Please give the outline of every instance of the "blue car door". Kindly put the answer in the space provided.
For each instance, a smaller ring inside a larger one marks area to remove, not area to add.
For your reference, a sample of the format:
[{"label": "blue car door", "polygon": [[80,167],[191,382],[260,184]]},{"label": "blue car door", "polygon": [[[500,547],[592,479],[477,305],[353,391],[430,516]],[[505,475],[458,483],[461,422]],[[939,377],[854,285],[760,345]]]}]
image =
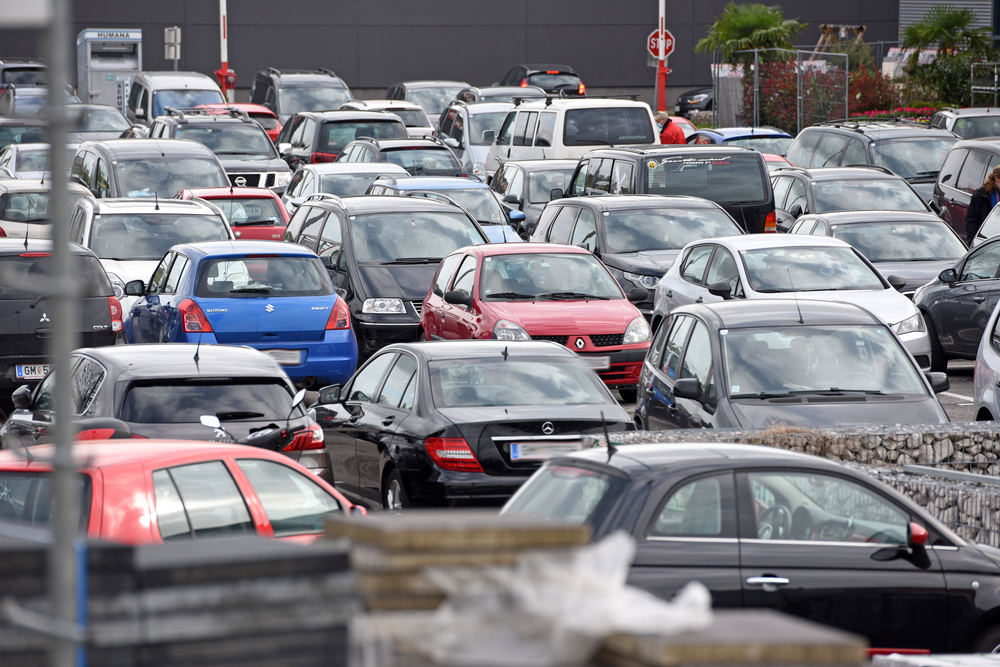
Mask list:
[{"label": "blue car door", "polygon": [[157,303],[149,307],[150,317],[150,329],[153,334],[152,339],[148,342],[185,342],[181,325],[181,315],[177,304],[188,296],[179,289],[183,275],[191,262],[189,258],[178,253],[172,264],[162,287],[157,295]]},{"label": "blue car door", "polygon": [[175,256],[174,252],[168,252],[160,262],[146,286],[144,296],[136,301],[125,318],[124,327],[127,341],[131,343],[148,343],[159,342],[159,326],[155,324],[154,319],[160,307],[160,294]]}]

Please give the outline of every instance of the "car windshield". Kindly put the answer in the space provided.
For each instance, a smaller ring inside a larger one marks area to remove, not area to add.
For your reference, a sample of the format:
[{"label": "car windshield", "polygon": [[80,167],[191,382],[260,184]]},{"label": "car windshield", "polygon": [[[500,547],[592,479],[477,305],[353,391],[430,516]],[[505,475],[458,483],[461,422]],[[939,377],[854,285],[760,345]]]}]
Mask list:
[{"label": "car windshield", "polygon": [[199,265],[195,291],[196,296],[212,298],[253,297],[266,295],[270,298],[310,296],[328,296],[334,294],[329,275],[318,258],[306,256],[267,257],[224,258],[203,260]]},{"label": "car windshield", "polygon": [[958,137],[940,137],[926,138],[915,137],[904,139],[878,140],[872,147],[875,164],[889,169],[894,173],[906,179],[933,178],[937,176],[953,144],[958,141]]},{"label": "car windshield", "polygon": [[5,123],[0,125],[0,149],[8,145],[14,143],[39,143],[46,140],[47,128],[42,124],[27,124]]},{"label": "car windshield", "polygon": [[202,144],[220,156],[258,156],[264,159],[277,158],[273,144],[263,129],[254,123],[240,124],[218,122],[209,126],[203,125],[182,124],[177,127],[176,138],[192,140]]},{"label": "car windshield", "polygon": [[440,114],[456,97],[466,86],[444,86],[442,87],[430,87],[410,89],[407,92],[406,98],[422,107],[427,114]]},{"label": "car windshield", "polygon": [[956,119],[955,124],[951,131],[963,139],[973,139],[985,137],[993,137],[1000,136],[1000,114],[995,114],[972,117],[960,117]]},{"label": "car windshield", "polygon": [[[36,526],[50,527],[55,516],[55,484],[51,472],[13,471],[0,471],[0,521],[21,523]],[[89,474],[76,474],[76,487],[80,502],[80,516],[78,525],[81,530],[86,531],[91,507],[92,481]]]},{"label": "car windshield", "polygon": [[632,210],[613,211],[603,217],[607,253],[625,253],[649,250],[679,249],[691,242],[709,238],[738,235],[744,232],[725,211],[720,209],[636,209]]},{"label": "car windshield", "polygon": [[424,175],[453,176],[462,171],[461,166],[446,147],[403,147],[391,149],[383,149],[383,155],[387,161],[402,167],[412,175]]},{"label": "car windshield", "polygon": [[590,254],[525,253],[521,254],[498,254],[485,258],[481,272],[480,295],[486,301],[546,300],[601,300],[624,299],[624,294],[618,284],[601,262]]},{"label": "car windshield", "polygon": [[543,204],[551,201],[551,190],[560,189],[565,192],[570,179],[576,167],[570,167],[560,170],[532,171],[528,173],[529,186],[528,191],[530,203],[539,203]]},{"label": "car windshield", "polygon": [[965,254],[966,247],[944,222],[912,222],[901,221],[831,226],[832,236],[851,244],[872,262],[939,260],[956,260]]},{"label": "car windshield", "polygon": [[131,260],[160,260],[173,245],[183,243],[195,243],[204,241],[227,240],[230,236],[222,218],[214,215],[151,213],[131,214],[105,214],[95,217],[91,231],[90,248],[102,259]]},{"label": "car windshield", "polygon": [[466,215],[457,211],[453,212],[424,211],[408,212],[391,212],[349,216],[354,251],[357,261],[364,263],[438,263],[440,259],[461,247],[484,244],[486,240],[473,221]]},{"label": "car windshield", "polygon": [[569,109],[565,112],[564,137],[564,146],[638,144],[656,144],[657,136],[654,131],[648,108],[644,107],[633,107],[607,108]]},{"label": "car windshield", "polygon": [[217,159],[191,157],[187,158],[171,158],[159,159],[147,157],[136,160],[119,160],[113,164],[119,187],[120,196],[135,197],[152,197],[155,193],[160,199],[173,197],[179,190],[207,187],[230,187],[229,180]]},{"label": "car windshield", "polygon": [[399,117],[407,127],[429,127],[431,123],[422,109],[386,109],[386,111]]},{"label": "car windshield", "polygon": [[816,213],[823,213],[852,210],[890,210],[927,212],[927,207],[916,193],[905,181],[885,178],[876,179],[863,179],[813,183],[813,193]]},{"label": "car windshield", "polygon": [[474,145],[492,145],[492,138],[489,140],[484,139],[484,133],[491,131],[495,134],[499,129],[507,113],[506,111],[496,112],[470,114],[469,129],[469,134],[470,142]]},{"label": "car windshield", "polygon": [[303,414],[300,408],[291,409],[292,395],[282,379],[275,377],[245,377],[229,378],[215,377],[206,379],[175,379],[171,378],[133,382],[127,389],[121,409],[120,419],[132,423],[162,424],[169,423],[199,423],[201,415],[214,415],[224,422],[255,421],[277,421],[283,424],[290,413],[295,417]]},{"label": "car windshield", "polygon": [[[37,115],[48,103],[48,95],[19,95],[14,98],[14,107],[12,115],[31,116]],[[68,97],[65,102],[69,103],[71,101]]]},{"label": "car windshield", "polygon": [[858,392],[878,394],[927,396],[927,391],[914,364],[886,326],[878,325],[862,326],[839,325],[835,326],[797,326],[723,330],[721,334],[724,356],[727,389],[731,398],[759,398],[763,396],[815,393]]},{"label": "car windshield", "polygon": [[363,120],[327,122],[323,124],[317,149],[320,152],[339,154],[347,144],[356,139],[364,137],[380,140],[389,139],[408,139],[405,127],[401,122],[393,119],[386,120]]},{"label": "car windshield", "polygon": [[552,519],[579,524],[590,521],[600,508],[609,506],[626,490],[628,483],[626,479],[589,468],[560,464],[551,464],[544,466],[528,479],[502,509],[501,515],[524,515]]},{"label": "car windshield", "polygon": [[495,360],[448,360],[429,363],[429,373],[434,403],[438,408],[484,406],[518,407],[523,406],[558,406],[614,403],[602,383],[594,372],[573,359],[534,358],[530,359],[509,358],[505,360],[498,353]]},{"label": "car windshield", "polygon": [[380,172],[360,173],[353,173],[327,174],[319,177],[319,191],[324,193],[333,194],[339,196],[364,195],[369,187],[381,174]]},{"label": "car windshield", "polygon": [[278,92],[279,107],[282,114],[292,115],[300,112],[315,111],[336,110],[351,99],[350,91],[346,88],[310,87],[298,87],[296,88],[281,88]]},{"label": "car windshield", "polygon": [[724,140],[725,144],[739,146],[754,149],[762,153],[767,153],[779,155],[784,155],[788,149],[793,140],[791,137],[778,137],[757,136],[753,137],[744,137],[736,139],[730,139]]},{"label": "car windshield", "polygon": [[177,109],[188,109],[204,104],[220,104],[225,102],[220,91],[216,90],[203,90],[181,89],[179,90],[159,90],[153,92],[152,105],[152,117],[160,116],[166,114],[166,107],[171,107]]},{"label": "car windshield", "polygon": [[280,210],[280,204],[275,198],[247,197],[249,198],[211,199],[211,203],[219,207],[223,212],[231,226],[263,225],[284,225],[284,217]]},{"label": "car windshield", "polygon": [[88,108],[78,109],[72,106],[68,108],[71,113],[73,131],[78,132],[101,131],[116,131],[120,132],[129,129],[130,125],[126,118],[114,108]]},{"label": "car windshield", "polygon": [[508,224],[508,219],[497,199],[489,188],[484,186],[480,188],[455,189],[443,189],[436,192],[455,201],[474,217],[480,224]]},{"label": "car windshield", "polygon": [[771,195],[771,188],[766,185],[768,173],[761,165],[762,161],[758,154],[746,152],[742,154],[731,154],[721,153],[709,156],[703,156],[696,154],[669,156],[661,158],[650,157],[647,162],[647,193],[665,195],[687,195],[705,198],[720,203],[747,203],[768,201]]},{"label": "car windshield", "polygon": [[[19,254],[9,255],[0,255],[0,300],[14,300],[35,299],[39,294],[35,286],[40,276],[55,276],[57,272],[53,259],[48,253],[29,252],[26,257]],[[98,260],[91,255],[72,254],[71,259],[74,287],[78,290],[77,295],[84,298],[110,296],[114,294],[111,284],[104,269]]]},{"label": "car windshield", "polygon": [[839,247],[778,247],[740,251],[751,287],[756,291],[763,293],[824,291],[836,290],[885,290],[885,286],[876,272],[860,259],[853,249]]},{"label": "car windshield", "polygon": [[[46,223],[50,221],[48,215],[48,207],[50,199],[50,193],[46,191],[39,192],[8,192],[0,195],[0,219],[13,222]],[[71,211],[76,202],[89,195],[76,191],[70,191],[67,195],[69,199],[67,206]]]},{"label": "car windshield", "polygon": [[532,74],[527,77],[527,84],[537,86],[547,91],[553,91],[564,90],[573,92],[577,92],[581,81],[577,75],[568,73],[550,73],[549,72]]}]

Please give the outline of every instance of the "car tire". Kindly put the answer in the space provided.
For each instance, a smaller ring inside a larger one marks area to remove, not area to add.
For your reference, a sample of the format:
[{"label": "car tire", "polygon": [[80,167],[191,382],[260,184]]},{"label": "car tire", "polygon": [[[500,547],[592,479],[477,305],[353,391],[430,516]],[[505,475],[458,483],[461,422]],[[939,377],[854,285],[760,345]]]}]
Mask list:
[{"label": "car tire", "polygon": [[410,506],[402,480],[399,471],[394,469],[386,479],[382,494],[384,510],[392,512],[398,512],[405,508]]},{"label": "car tire", "polygon": [[971,653],[986,653],[991,654],[1000,653],[1000,623],[989,624],[977,634],[970,643],[968,650]]},{"label": "car tire", "polygon": [[930,343],[930,370],[933,372],[947,372],[948,359],[943,350],[940,344],[936,328],[930,315],[926,313],[922,313],[924,318]]},{"label": "car tire", "polygon": [[638,390],[637,386],[634,385],[630,386],[621,386],[617,387],[618,392],[624,402],[628,403],[632,403],[636,402]]}]

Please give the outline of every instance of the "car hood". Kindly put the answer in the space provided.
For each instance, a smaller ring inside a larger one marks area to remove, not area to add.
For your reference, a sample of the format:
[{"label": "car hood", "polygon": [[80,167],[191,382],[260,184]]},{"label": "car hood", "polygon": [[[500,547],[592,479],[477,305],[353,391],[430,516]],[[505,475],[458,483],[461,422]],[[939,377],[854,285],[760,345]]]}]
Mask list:
[{"label": "car hood", "polygon": [[670,267],[680,253],[680,249],[672,249],[670,250],[650,250],[626,253],[602,254],[601,259],[607,266],[630,272],[648,275],[655,275],[662,276]]},{"label": "car hood", "polygon": [[810,426],[866,424],[917,424],[946,423],[948,419],[936,399],[887,399],[879,397],[849,396],[839,397],[813,396],[781,399],[782,404],[774,404],[775,399],[765,400],[750,399],[734,401],[731,406],[742,428],[766,428],[774,426]]},{"label": "car hood", "polygon": [[141,280],[147,284],[160,260],[124,260],[102,259],[100,261],[108,274],[115,274],[125,283],[134,280]]},{"label": "car hood", "polygon": [[412,301],[422,301],[429,290],[439,263],[435,260],[434,263],[401,265],[359,265],[357,269],[360,282],[364,285],[364,294],[372,298],[378,297],[399,298]]},{"label": "car hood", "polygon": [[850,303],[866,309],[887,324],[894,325],[916,314],[917,310],[913,303],[904,295],[893,289],[882,290],[852,290],[816,291],[765,295],[769,298],[793,298]]},{"label": "car hood", "polygon": [[562,335],[583,334],[587,335],[622,334],[633,319],[641,316],[636,307],[624,298],[606,301],[595,300],[587,301],[536,301],[488,302],[488,306],[500,318],[512,321],[520,325],[531,335]]},{"label": "car hood", "polygon": [[288,165],[282,159],[278,158],[269,159],[265,157],[253,156],[235,157],[237,156],[220,156],[220,161],[227,173],[234,172],[253,172],[288,171]]}]

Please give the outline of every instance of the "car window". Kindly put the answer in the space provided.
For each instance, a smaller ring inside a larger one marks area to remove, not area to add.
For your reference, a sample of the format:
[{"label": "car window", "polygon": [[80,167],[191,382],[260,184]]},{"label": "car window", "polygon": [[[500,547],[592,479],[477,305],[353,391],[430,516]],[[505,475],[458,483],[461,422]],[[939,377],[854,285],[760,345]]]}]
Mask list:
[{"label": "car window", "polygon": [[552,228],[546,240],[555,243],[567,243],[569,239],[570,231],[577,215],[579,208],[572,206],[561,206],[552,224]]},{"label": "car window", "polygon": [[756,471],[745,474],[752,494],[752,505],[755,522],[754,531],[758,539],[868,543],[906,544],[909,514],[885,498],[858,482],[812,471]]},{"label": "car window", "polygon": [[831,133],[826,133],[817,148],[811,161],[811,166],[816,167],[829,167],[838,166],[846,144],[846,138],[840,135]]},{"label": "car window", "polygon": [[588,179],[588,174],[590,167],[590,160],[581,162],[573,180],[570,185],[569,196],[576,196],[584,192],[585,185]]},{"label": "car window", "polygon": [[456,108],[450,108],[444,113],[442,113],[439,126],[438,131],[442,136],[450,136],[453,125],[458,112]]},{"label": "car window", "polygon": [[317,253],[321,256],[330,255],[341,247],[342,243],[342,230],[340,220],[337,215],[329,215],[323,228]]},{"label": "car window", "polygon": [[165,255],[154,271],[147,289],[147,293],[152,294],[159,293],[162,289],[168,273],[170,265],[176,254],[171,252]]},{"label": "car window", "polygon": [[802,132],[796,139],[790,147],[785,157],[788,161],[797,166],[811,166],[811,161],[812,155],[823,132]]},{"label": "car window", "polygon": [[154,492],[158,525],[161,537],[167,542],[188,539],[229,536],[256,532],[244,500],[234,480],[223,462],[211,461],[158,470],[153,473]]},{"label": "car window", "polygon": [[966,149],[956,149],[950,151],[943,165],[939,174],[939,182],[950,187],[957,187],[957,175],[968,153]]},{"label": "car window", "polygon": [[395,353],[386,353],[372,359],[355,377],[347,393],[348,401],[371,402],[383,374],[395,357]]},{"label": "car window", "polygon": [[633,174],[633,163],[628,160],[616,160],[611,174],[610,189],[611,194],[620,194],[625,195],[634,193]]},{"label": "car window", "polygon": [[535,146],[544,147],[551,147],[554,136],[555,125],[556,121],[556,114],[553,112],[544,112],[539,115],[539,120],[535,138]]},{"label": "car window", "polygon": [[715,245],[701,245],[691,249],[680,268],[681,277],[686,281],[699,285],[703,284],[703,279],[708,262]]},{"label": "car window", "polygon": [[92,183],[93,172],[95,167],[97,158],[96,154],[88,151],[84,153],[83,161],[79,176],[80,180],[85,187],[90,187]]},{"label": "car window", "polygon": [[803,220],[799,219],[795,224],[789,233],[806,235],[810,234],[815,226],[816,221],[812,219]]},{"label": "car window", "polygon": [[972,254],[963,267],[960,281],[991,280],[995,278],[1000,267],[1000,243],[995,243]]},{"label": "car window", "polygon": [[867,164],[867,157],[863,143],[857,139],[849,139],[843,154],[842,165]]},{"label": "car window", "polygon": [[105,198],[110,196],[111,191],[109,182],[107,162],[103,159],[98,159],[96,167],[96,179],[94,186],[98,191],[97,197]]},{"label": "car window", "polygon": [[438,270],[437,276],[435,280],[433,291],[437,296],[442,297],[448,289],[448,285],[455,272],[455,268],[464,256],[460,254],[455,254],[447,257],[443,260]]},{"label": "car window", "polygon": [[971,192],[980,187],[984,181],[986,165],[989,160],[990,154],[983,151],[971,150],[961,170],[956,186],[957,188]]},{"label": "car window", "polygon": [[663,364],[661,368],[670,379],[676,379],[681,353],[688,335],[694,323],[694,319],[687,316],[679,316],[673,323],[667,337],[663,358]]},{"label": "car window", "polygon": [[736,521],[735,500],[731,475],[721,475],[696,480],[683,485],[668,496],[649,531],[649,537],[736,537],[735,525]]},{"label": "car window", "polygon": [[510,176],[512,175],[515,168],[511,166],[506,166],[498,170],[490,185],[491,189],[503,195],[508,184]]},{"label": "car window", "polygon": [[315,251],[318,246],[319,237],[323,223],[329,214],[328,210],[317,207],[308,207],[308,215],[295,241],[298,244]]},{"label": "car window", "polygon": [[720,247],[712,258],[704,285],[709,286],[717,282],[726,282],[730,287],[730,294],[740,298],[744,297],[737,264],[731,253],[727,250]]},{"label": "car window", "polygon": [[284,535],[322,532],[327,518],[341,513],[343,509],[338,499],[306,476],[290,467],[277,462],[259,459],[238,459],[237,463],[249,481],[261,503],[276,537]]},{"label": "car window", "polygon": [[709,331],[704,323],[696,321],[686,348],[681,366],[680,379],[693,378],[699,380],[700,386],[704,389],[708,382],[709,374],[712,364],[712,352]]},{"label": "car window", "polygon": [[788,210],[784,205],[786,196],[789,188],[794,178],[787,176],[778,176],[773,179],[773,189],[776,209]]},{"label": "car window", "polygon": [[639,144],[652,144],[657,142],[648,106],[615,108],[611,107],[584,109],[567,109],[564,116],[563,141],[564,146]]},{"label": "car window", "polygon": [[177,258],[172,265],[166,281],[161,292],[165,294],[175,294],[181,277],[189,262],[188,258],[182,255],[177,255]]},{"label": "car window", "polygon": [[808,211],[805,183],[798,179],[794,179],[790,187],[786,199],[786,207],[783,209],[790,212],[797,204],[803,213]]},{"label": "car window", "polygon": [[522,112],[518,116],[513,135],[513,145],[518,146],[529,146],[532,144],[538,112]]},{"label": "car window", "polygon": [[583,245],[589,250],[594,251],[597,247],[597,235],[596,220],[593,212],[588,208],[581,209],[570,243],[572,245]]},{"label": "car window", "polygon": [[606,158],[600,162],[597,168],[594,172],[591,181],[587,186],[594,190],[598,190],[604,192],[610,192],[611,184],[611,174],[614,162],[611,158]]},{"label": "car window", "polygon": [[408,407],[412,405],[412,400],[405,406],[401,405],[401,401],[417,370],[417,364],[415,359],[407,354],[401,353],[387,376],[386,380],[381,389],[378,399],[379,404],[395,407]]},{"label": "car window", "polygon": [[660,323],[654,335],[654,337],[646,357],[646,361],[655,368],[658,368],[658,364],[662,356],[665,343],[670,328],[670,321],[665,321]]},{"label": "car window", "polygon": [[106,375],[106,370],[102,365],[91,359],[83,357],[73,372],[72,394],[76,415],[84,415],[88,413],[100,387]]},{"label": "car window", "polygon": [[495,143],[498,145],[510,145],[513,134],[513,128],[514,122],[518,114],[516,111],[512,111],[506,117],[497,135]]},{"label": "car window", "polygon": [[524,177],[523,172],[519,169],[513,169],[513,174],[506,195],[512,195],[519,201],[523,201]]},{"label": "car window", "polygon": [[471,256],[466,256],[460,266],[456,275],[453,287],[454,290],[462,290],[471,295],[473,291],[477,261],[475,257]]}]

